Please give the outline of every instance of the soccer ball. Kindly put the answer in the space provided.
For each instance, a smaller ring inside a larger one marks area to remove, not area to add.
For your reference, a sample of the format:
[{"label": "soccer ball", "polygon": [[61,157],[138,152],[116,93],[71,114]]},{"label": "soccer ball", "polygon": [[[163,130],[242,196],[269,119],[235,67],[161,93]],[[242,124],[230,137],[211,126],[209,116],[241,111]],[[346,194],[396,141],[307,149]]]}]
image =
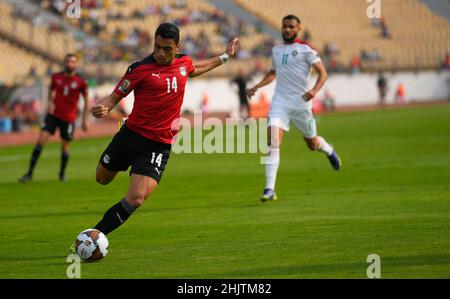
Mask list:
[{"label": "soccer ball", "polygon": [[99,260],[103,258],[107,255],[109,244],[108,240],[103,233],[96,229],[86,229],[80,233],[77,237],[75,241],[75,248],[76,252],[81,259],[85,261],[94,261]]}]

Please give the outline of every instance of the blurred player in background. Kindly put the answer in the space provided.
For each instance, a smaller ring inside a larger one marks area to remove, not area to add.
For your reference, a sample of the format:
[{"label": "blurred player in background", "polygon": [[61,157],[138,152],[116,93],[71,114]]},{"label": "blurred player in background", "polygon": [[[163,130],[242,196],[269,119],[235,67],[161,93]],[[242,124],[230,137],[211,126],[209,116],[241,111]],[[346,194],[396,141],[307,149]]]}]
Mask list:
[{"label": "blurred player in background", "polygon": [[227,46],[225,53],[216,57],[194,63],[188,55],[178,54],[179,50],[180,31],[176,25],[169,23],[163,23],[156,29],[154,43],[154,52],[142,60],[131,65],[112,93],[104,98],[92,108],[92,114],[97,118],[103,118],[125,97],[134,90],[135,99],[133,109],[128,119],[100,157],[96,172],[96,181],[103,185],[109,184],[119,171],[125,171],[131,166],[130,174],[131,178],[128,190],[124,198],[108,209],[101,220],[94,228],[99,230],[106,235],[124,223],[136,209],[142,205],[148,196],[156,189],[162,176],[169,158],[171,146],[178,131],[177,121],[180,116],[180,112],[183,101],[187,79],[199,76],[227,62],[235,53],[238,40],[235,36]]},{"label": "blurred player in background", "polygon": [[38,139],[31,156],[28,172],[19,179],[19,182],[25,183],[32,180],[33,172],[44,145],[48,140],[50,136],[54,134],[58,127],[61,139],[61,162],[59,174],[59,178],[62,182],[66,180],[65,170],[69,159],[69,145],[73,137],[78,110],[78,104],[81,93],[84,101],[84,109],[82,115],[82,127],[83,131],[87,131],[88,127],[88,88],[86,80],[76,73],[77,67],[77,57],[73,54],[67,54],[64,59],[64,71],[52,75],[51,79],[51,83],[48,94],[48,112],[45,118],[44,125],[41,130]]},{"label": "blurred player in background", "polygon": [[385,73],[380,72],[377,81],[377,86],[379,93],[379,105],[384,106],[388,89],[388,85],[387,80],[384,74]]},{"label": "blurred player in background", "polygon": [[[327,78],[327,73],[317,52],[308,44],[296,38],[301,28],[300,19],[292,14],[282,18],[282,36],[285,44],[275,46],[272,50],[272,68],[259,83],[247,91],[249,97],[253,96],[259,88],[269,84],[276,78],[276,86],[269,115],[268,131],[269,151],[266,167],[266,186],[260,201],[276,200],[275,183],[280,157],[280,147],[284,131],[289,131],[291,121],[300,130],[309,149],[325,153],[334,169],[339,170],[342,163],[331,145],[326,142],[324,138],[317,135],[315,120],[312,111],[312,100],[324,84]],[[316,83],[311,90],[307,91],[307,81],[311,67],[317,72],[318,76]]]},{"label": "blurred player in background", "polygon": [[250,116],[250,111],[248,102],[248,98],[246,93],[247,87],[247,82],[251,79],[247,76],[246,76],[243,70],[239,68],[237,75],[232,79],[231,83],[233,83],[237,85],[238,89],[239,107],[240,115],[241,118],[246,119]]}]

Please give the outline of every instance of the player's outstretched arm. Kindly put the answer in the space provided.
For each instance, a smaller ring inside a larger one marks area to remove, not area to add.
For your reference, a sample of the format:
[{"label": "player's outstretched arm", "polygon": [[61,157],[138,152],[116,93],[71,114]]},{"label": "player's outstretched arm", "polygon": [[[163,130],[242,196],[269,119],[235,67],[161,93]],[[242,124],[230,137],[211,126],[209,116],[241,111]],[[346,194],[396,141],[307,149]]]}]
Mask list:
[{"label": "player's outstretched arm", "polygon": [[199,61],[194,63],[195,71],[190,74],[191,78],[199,76],[225,63],[232,57],[236,54],[236,50],[238,41],[238,37],[234,37],[229,43],[226,48],[226,52],[224,54],[205,60]]},{"label": "player's outstretched arm", "polygon": [[48,109],[47,113],[50,114],[54,112],[55,108],[54,103],[53,101],[56,93],[54,89],[50,86],[48,92]]},{"label": "player's outstretched arm", "polygon": [[98,118],[102,118],[108,115],[108,114],[117,104],[122,98],[121,96],[117,94],[113,91],[111,94],[105,97],[101,100],[94,106],[92,107],[91,111],[94,117]]},{"label": "player's outstretched arm", "polygon": [[326,70],[322,62],[320,62],[320,61],[316,63],[312,65],[312,66],[317,73],[318,73],[318,77],[315,85],[311,90],[306,92],[303,96],[303,100],[308,101],[314,98],[319,91],[321,89],[328,77],[327,71]]},{"label": "player's outstretched arm", "polygon": [[258,89],[267,85],[271,83],[276,77],[276,71],[273,69],[271,69],[263,78],[261,81],[251,88],[247,89],[247,96],[250,98],[255,94]]},{"label": "player's outstretched arm", "polygon": [[88,94],[87,90],[85,91],[84,91],[82,95],[83,95],[84,105],[82,117],[82,130],[86,132],[88,129],[88,121],[89,105],[89,101]]}]

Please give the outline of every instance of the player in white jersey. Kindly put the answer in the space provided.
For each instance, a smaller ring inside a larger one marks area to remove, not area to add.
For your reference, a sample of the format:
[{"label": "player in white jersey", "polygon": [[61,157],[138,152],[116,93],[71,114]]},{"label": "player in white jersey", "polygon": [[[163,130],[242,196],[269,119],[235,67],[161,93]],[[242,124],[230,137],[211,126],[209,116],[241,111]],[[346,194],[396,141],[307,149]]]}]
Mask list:
[{"label": "player in white jersey", "polygon": [[[276,78],[276,85],[269,114],[268,130],[269,150],[268,157],[266,161],[266,186],[261,198],[263,202],[269,200],[276,200],[275,183],[280,157],[280,147],[284,131],[289,131],[291,122],[300,130],[309,149],[325,153],[334,169],[339,171],[341,164],[340,159],[331,145],[327,143],[323,137],[317,135],[315,120],[312,111],[312,105],[311,101],[324,84],[327,78],[327,73],[317,52],[308,44],[296,38],[301,28],[301,23],[299,17],[292,15],[288,15],[282,19],[282,36],[285,43],[275,46],[272,50],[272,68],[259,83],[246,91],[249,97],[253,96],[258,89],[271,83]],[[311,90],[307,90],[307,81],[311,67],[317,72],[318,76],[316,83]]]}]

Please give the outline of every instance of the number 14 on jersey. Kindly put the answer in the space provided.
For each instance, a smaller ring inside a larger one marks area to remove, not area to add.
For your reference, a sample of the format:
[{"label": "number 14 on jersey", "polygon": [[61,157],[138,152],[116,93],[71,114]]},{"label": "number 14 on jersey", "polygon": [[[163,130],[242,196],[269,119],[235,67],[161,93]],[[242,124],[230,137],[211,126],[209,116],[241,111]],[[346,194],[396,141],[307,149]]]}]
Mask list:
[{"label": "number 14 on jersey", "polygon": [[172,77],[172,83],[170,78],[166,78],[167,84],[167,93],[171,93],[171,89],[172,90],[175,92],[177,92],[177,81],[176,77]]}]

